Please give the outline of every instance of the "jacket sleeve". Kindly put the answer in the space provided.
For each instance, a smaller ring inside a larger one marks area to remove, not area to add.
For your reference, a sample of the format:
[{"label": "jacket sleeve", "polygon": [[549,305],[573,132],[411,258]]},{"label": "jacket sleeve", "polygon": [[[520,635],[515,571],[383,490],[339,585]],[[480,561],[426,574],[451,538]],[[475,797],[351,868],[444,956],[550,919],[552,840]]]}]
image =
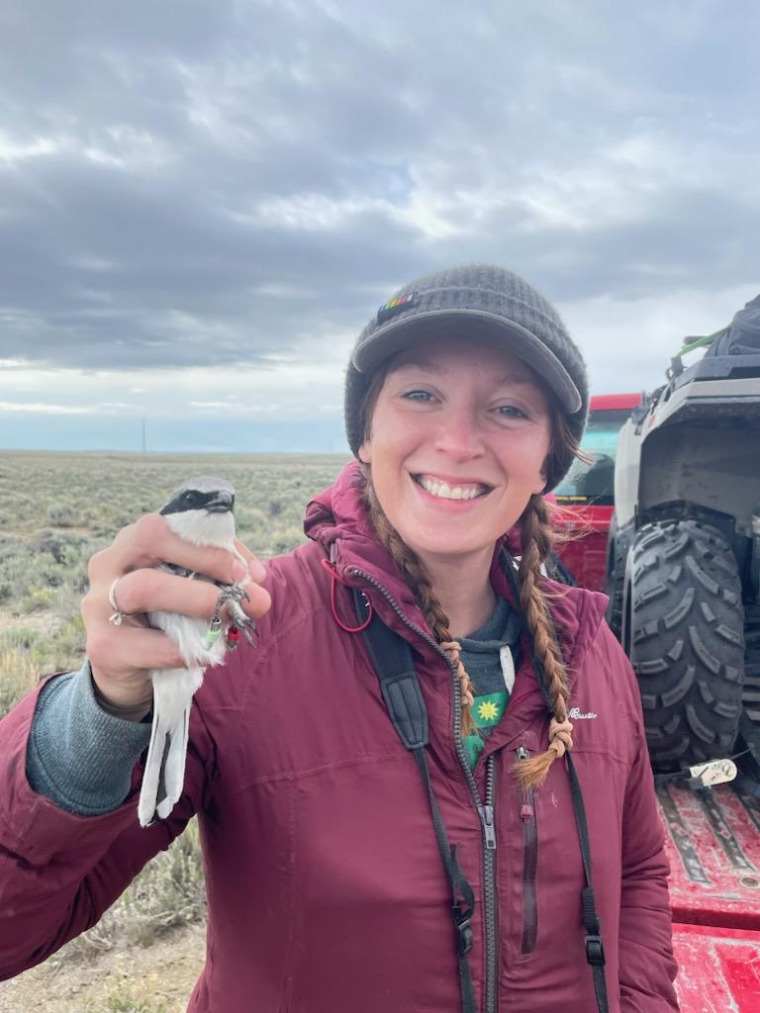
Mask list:
[{"label": "jacket sleeve", "polygon": [[623,809],[622,838],[623,842],[619,956],[621,1013],[671,1013],[679,1008],[673,984],[678,969],[673,956],[668,883],[669,865],[664,850],[664,835],[658,808],[644,731],[639,691],[631,665],[606,625],[606,633],[619,660],[621,681],[625,684],[633,720],[633,760],[629,773]]},{"label": "jacket sleeve", "polygon": [[26,770],[28,781],[34,791],[48,798],[61,808],[80,815],[102,815],[117,808],[130,793],[132,772],[141,754],[149,746],[151,723],[137,722],[115,716],[102,709],[95,696],[89,663],[85,663],[79,672],[49,679],[39,692],[27,747]]},{"label": "jacket sleeve", "polygon": [[213,747],[195,707],[191,711],[191,744],[188,752],[185,792],[169,818],[143,830],[138,824],[136,807],[142,771],[140,763],[133,770],[129,794],[121,805],[107,814],[82,816],[69,812],[32,788],[27,779],[26,768],[29,737],[40,687],[0,721],[0,981],[43,961],[73,937],[92,927],[144,866],[159,850],[166,849],[183,830],[191,817],[203,804],[209,770],[214,760]]}]

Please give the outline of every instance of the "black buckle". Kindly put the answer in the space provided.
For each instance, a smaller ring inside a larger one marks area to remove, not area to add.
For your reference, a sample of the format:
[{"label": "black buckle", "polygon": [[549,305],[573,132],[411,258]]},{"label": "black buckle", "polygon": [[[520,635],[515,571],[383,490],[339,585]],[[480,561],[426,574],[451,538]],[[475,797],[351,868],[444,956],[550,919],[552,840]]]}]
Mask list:
[{"label": "black buckle", "polygon": [[457,946],[459,955],[463,956],[473,947],[473,933],[471,925],[471,911],[462,911],[458,905],[453,908],[454,923],[457,933]]},{"label": "black buckle", "polygon": [[585,944],[587,959],[588,963],[593,966],[605,966],[605,960],[604,950],[601,935],[585,935]]}]

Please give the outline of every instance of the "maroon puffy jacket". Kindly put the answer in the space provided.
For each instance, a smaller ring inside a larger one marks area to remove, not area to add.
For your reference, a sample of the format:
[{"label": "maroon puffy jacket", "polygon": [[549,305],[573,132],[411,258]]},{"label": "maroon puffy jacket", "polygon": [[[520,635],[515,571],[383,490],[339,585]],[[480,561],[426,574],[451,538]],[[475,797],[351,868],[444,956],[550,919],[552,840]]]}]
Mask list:
[{"label": "maroon puffy jacket", "polygon": [[[483,832],[454,744],[452,674],[443,657],[411,627],[430,628],[367,525],[353,465],[309,506],[306,527],[313,542],[268,565],[273,608],[262,622],[259,650],[240,649],[224,668],[210,669],[193,707],[185,793],[169,820],[141,830],[135,813],[140,766],[134,772],[132,794],[118,810],[100,817],[77,817],[32,791],[25,777],[25,753],[36,693],[0,722],[0,978],[18,974],[94,924],[150,857],[179,834],[193,813],[199,814],[205,861],[209,912],[206,966],[188,1006],[197,1013],[453,1013],[460,1008],[459,974],[450,911],[450,896],[419,771],[391,724],[362,637],[340,628],[356,624],[347,583],[366,591],[378,615],[411,643],[430,719],[429,767],[444,823],[477,899],[470,964],[479,1008],[485,1009],[486,960]],[[576,762],[588,813],[597,900],[603,932],[611,1013],[665,1013],[676,1009],[665,859],[635,680],[625,657],[602,619],[606,599],[593,593],[549,585],[556,595],[552,607],[570,674]],[[546,748],[548,722],[526,644],[510,704],[478,762],[474,777],[482,794],[485,758],[495,753],[495,890],[491,945],[495,991],[488,1005],[502,1013],[594,1013],[596,1007],[581,918],[582,864],[567,772],[560,761],[528,804],[509,773],[519,747],[532,752]],[[507,583],[496,556],[491,577],[497,593],[508,596]],[[322,563],[331,558],[335,576]]]}]

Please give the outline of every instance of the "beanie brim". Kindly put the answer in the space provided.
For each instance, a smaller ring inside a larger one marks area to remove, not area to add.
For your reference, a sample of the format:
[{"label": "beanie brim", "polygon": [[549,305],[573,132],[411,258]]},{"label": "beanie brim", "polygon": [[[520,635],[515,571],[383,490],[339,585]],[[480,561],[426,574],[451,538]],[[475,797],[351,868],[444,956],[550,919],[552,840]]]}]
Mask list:
[{"label": "beanie brim", "polygon": [[352,359],[352,366],[361,373],[370,374],[383,362],[400,351],[408,349],[412,343],[429,338],[465,337],[511,353],[532,367],[540,377],[555,393],[566,412],[574,414],[580,411],[583,405],[582,395],[561,362],[546,344],[529,330],[516,322],[482,310],[449,308],[444,310],[429,310],[398,318],[378,328],[356,347]]}]

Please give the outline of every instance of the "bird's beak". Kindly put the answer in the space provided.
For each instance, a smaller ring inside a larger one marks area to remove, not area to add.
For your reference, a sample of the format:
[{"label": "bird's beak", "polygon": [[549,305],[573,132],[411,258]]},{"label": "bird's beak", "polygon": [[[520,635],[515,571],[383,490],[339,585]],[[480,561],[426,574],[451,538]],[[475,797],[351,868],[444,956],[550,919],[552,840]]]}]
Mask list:
[{"label": "bird's beak", "polygon": [[218,492],[215,497],[206,504],[206,511],[214,513],[222,513],[232,511],[234,506],[234,495],[226,492]]}]

